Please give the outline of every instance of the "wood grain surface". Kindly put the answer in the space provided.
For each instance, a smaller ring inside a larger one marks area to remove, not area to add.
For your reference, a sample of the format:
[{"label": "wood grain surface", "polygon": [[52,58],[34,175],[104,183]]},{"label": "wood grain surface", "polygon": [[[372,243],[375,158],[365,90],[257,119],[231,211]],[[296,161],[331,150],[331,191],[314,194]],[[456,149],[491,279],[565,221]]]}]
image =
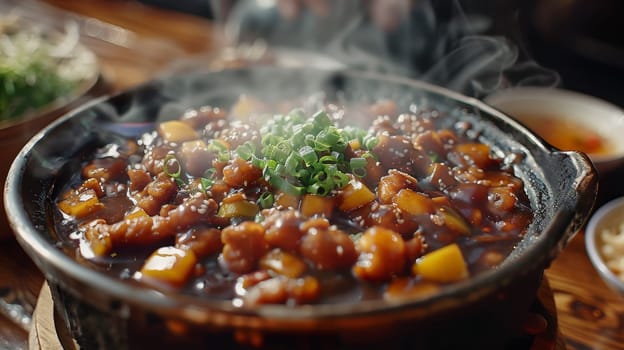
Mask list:
[{"label": "wood grain surface", "polygon": [[[552,290],[547,279],[544,279],[538,291],[537,299],[532,309],[525,327],[525,334],[516,341],[512,341],[509,349],[518,350],[565,350],[566,346],[563,339],[558,330],[556,308]],[[51,293],[47,283],[44,283],[39,295],[33,317],[32,327],[29,333],[28,350],[79,350],[80,347],[65,330],[59,327],[55,320],[53,301]],[[547,325],[544,329],[538,320],[545,320]]]},{"label": "wood grain surface", "polygon": [[[145,81],[156,75],[177,59],[218,50],[222,44],[216,34],[216,28],[208,21],[195,17],[151,8],[132,1],[111,0],[95,1],[48,0],[47,3],[55,8],[78,16],[85,23],[98,23],[108,29],[117,28],[129,38],[118,45],[94,36],[85,39],[85,43],[94,50],[100,59],[105,77],[112,91],[118,91]],[[546,272],[553,294],[562,342],[558,349],[565,347],[569,350],[613,350],[624,349],[624,299],[613,292],[605,285],[591,265],[585,252],[583,236],[580,232]],[[44,278],[12,239],[0,241],[0,288],[8,286],[6,294],[18,289],[33,308]],[[5,318],[0,317],[0,349],[28,349],[28,332]]]},{"label": "wood grain surface", "polygon": [[611,290],[598,275],[591,264],[585,250],[583,233],[579,233],[546,272],[553,291],[558,315],[560,331],[564,336],[569,350],[620,349],[624,349],[624,298]]}]

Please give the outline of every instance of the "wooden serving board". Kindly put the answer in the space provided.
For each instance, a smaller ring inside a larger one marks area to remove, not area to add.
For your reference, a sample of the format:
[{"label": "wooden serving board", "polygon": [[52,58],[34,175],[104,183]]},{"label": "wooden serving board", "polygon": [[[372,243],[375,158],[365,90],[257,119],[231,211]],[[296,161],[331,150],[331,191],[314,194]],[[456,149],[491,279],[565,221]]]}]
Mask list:
[{"label": "wooden serving board", "polygon": [[[524,336],[511,344],[508,350],[565,350],[566,348],[563,338],[559,332],[557,321],[556,307],[551,288],[545,277],[537,294],[537,301],[533,307],[527,321]],[[80,350],[79,346],[68,334],[64,333],[62,327],[56,327],[52,297],[48,286],[45,282],[40,293],[34,313],[31,329],[29,335],[29,350]]]},{"label": "wooden serving board", "polygon": [[73,343],[74,349],[67,349],[62,345],[56,325],[54,317],[54,311],[53,302],[50,290],[46,282],[44,283],[39,295],[33,316],[28,342],[29,350],[78,350],[79,346],[69,337],[63,337],[64,340],[68,340]]}]

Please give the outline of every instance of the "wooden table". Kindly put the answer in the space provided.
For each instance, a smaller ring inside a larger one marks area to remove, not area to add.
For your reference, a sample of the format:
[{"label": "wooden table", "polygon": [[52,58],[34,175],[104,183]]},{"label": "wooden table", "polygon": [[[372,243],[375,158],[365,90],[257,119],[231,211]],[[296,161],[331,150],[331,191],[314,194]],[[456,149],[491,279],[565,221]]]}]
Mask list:
[{"label": "wooden table", "polygon": [[[112,25],[105,25],[100,28],[116,29],[131,36],[118,46],[107,41],[112,37],[95,37],[85,39],[86,44],[92,48],[101,59],[105,79],[114,92],[137,84],[160,72],[176,59],[195,54],[213,52],[221,46],[215,28],[207,21],[191,16],[151,8],[129,1],[93,1],[47,0],[50,4],[80,15],[85,24],[102,25],[96,19]],[[560,331],[565,341],[567,349],[576,350],[603,349],[607,350],[624,349],[624,299],[608,289],[590,264],[584,248],[583,234],[579,233],[547,271],[546,275],[554,292]],[[27,292],[27,299],[34,303],[43,281],[42,276],[15,242],[10,239],[0,242],[0,283],[0,294],[8,282],[18,285]],[[28,349],[27,332],[12,323],[7,318],[0,317],[0,348],[17,349]]]}]

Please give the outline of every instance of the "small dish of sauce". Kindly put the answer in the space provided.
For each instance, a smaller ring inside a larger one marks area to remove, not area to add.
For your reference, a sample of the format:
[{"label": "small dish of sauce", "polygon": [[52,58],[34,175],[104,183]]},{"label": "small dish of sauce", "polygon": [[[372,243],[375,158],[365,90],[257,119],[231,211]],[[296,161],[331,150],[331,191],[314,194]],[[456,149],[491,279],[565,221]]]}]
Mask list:
[{"label": "small dish of sauce", "polygon": [[552,145],[561,150],[574,150],[593,155],[607,155],[615,149],[608,138],[592,128],[565,117],[545,114],[546,115],[522,115],[515,117],[535,133],[543,138]]},{"label": "small dish of sauce", "polygon": [[598,98],[577,92],[558,88],[536,87],[515,87],[496,92],[483,99],[486,103],[510,116],[526,126],[530,130],[556,148],[566,151],[579,151],[588,155],[598,170],[602,174],[624,165],[624,130],[624,112],[620,107]]}]

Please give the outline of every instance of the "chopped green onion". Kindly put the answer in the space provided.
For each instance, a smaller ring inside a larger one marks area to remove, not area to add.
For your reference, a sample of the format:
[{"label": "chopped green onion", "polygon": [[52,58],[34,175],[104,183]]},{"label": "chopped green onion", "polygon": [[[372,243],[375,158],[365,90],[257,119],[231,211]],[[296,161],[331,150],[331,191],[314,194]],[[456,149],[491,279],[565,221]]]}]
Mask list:
[{"label": "chopped green onion", "polygon": [[350,166],[351,170],[359,168],[363,168],[366,167],[367,163],[367,161],[366,159],[362,157],[357,157],[359,158],[351,158],[350,161]]},{"label": "chopped green onion", "polygon": [[313,115],[313,121],[315,125],[319,128],[326,128],[333,125],[333,124],[330,118],[325,111],[319,110],[321,111],[319,111]]},{"label": "chopped green onion", "polygon": [[332,181],[336,184],[336,188],[341,188],[345,186],[346,186],[350,179],[347,175],[341,172],[336,172],[331,175]]},{"label": "chopped green onion", "polygon": [[[182,171],[181,166],[177,158],[172,154],[168,154],[163,161],[163,171],[166,175],[175,179],[180,178]],[[175,166],[175,171],[172,170],[172,166]]]},{"label": "chopped green onion", "polygon": [[[172,154],[168,154],[163,161],[163,170],[166,175],[171,177],[175,179],[180,177],[182,172],[181,166],[177,158]],[[170,163],[174,163],[175,165],[176,170],[172,171],[170,167]]]},{"label": "chopped green onion", "polygon": [[262,208],[265,209],[270,208],[273,206],[274,200],[274,195],[270,192],[265,192],[259,197],[258,201],[258,205]]},{"label": "chopped green onion", "polygon": [[203,190],[205,192],[209,191],[213,184],[214,184],[214,181],[215,180],[203,177],[199,179]]},{"label": "chopped green onion", "polygon": [[297,169],[302,160],[298,153],[294,152],[290,154],[286,160],[285,165],[286,170],[289,175],[296,175]]},{"label": "chopped green onion", "polygon": [[[258,151],[250,142],[239,146],[235,151],[239,157],[251,161],[252,165],[261,169],[264,179],[276,189],[296,195],[311,193],[322,195],[329,195],[333,189],[344,187],[350,179],[345,172],[352,172],[359,176],[365,173],[366,159],[357,157],[354,161],[345,158],[344,151],[350,140],[356,139],[363,145],[366,140],[372,145],[376,139],[363,130],[352,127],[341,129],[336,126],[329,115],[322,110],[314,114],[311,118],[307,118],[303,110],[297,109],[285,115],[276,115],[261,128],[261,147]],[[368,156],[368,151],[362,156]]]},{"label": "chopped green onion", "polygon": [[269,183],[276,188],[284,192],[295,195],[300,195],[304,193],[305,188],[301,186],[296,186],[280,176],[271,176],[269,179]]},{"label": "chopped green onion", "polygon": [[205,171],[203,175],[200,179],[200,183],[204,192],[205,193],[210,190],[210,189],[214,183],[214,178],[216,173],[216,169],[212,168],[210,168]]},{"label": "chopped green onion", "polygon": [[255,149],[254,145],[250,142],[249,141],[237,147],[236,152],[239,157],[245,160],[250,160],[254,154],[255,153]]},{"label": "chopped green onion", "polygon": [[229,150],[227,146],[224,141],[217,139],[211,139],[206,148],[210,151],[216,152],[218,156],[218,160],[224,162],[228,161],[230,159],[230,155]]},{"label": "chopped green onion", "polygon": [[352,169],[352,173],[356,176],[360,178],[365,177],[367,174],[366,168],[354,168],[356,169]]},{"label": "chopped green onion", "polygon": [[307,166],[310,166],[318,161],[318,156],[313,148],[309,146],[306,145],[301,148],[300,147],[299,153],[303,160]]},{"label": "chopped green onion", "polygon": [[325,155],[327,156],[322,156],[319,160],[320,163],[325,164],[337,164],[338,160],[336,156],[334,155]]},{"label": "chopped green onion", "polygon": [[334,188],[333,184],[321,182],[322,183],[315,183],[308,187],[308,193],[318,195],[324,196],[329,194],[332,190]]},{"label": "chopped green onion", "polygon": [[328,174],[323,170],[319,170],[312,178],[313,182],[318,183],[327,180],[328,176]]},{"label": "chopped green onion", "polygon": [[210,140],[207,146],[207,149],[213,151],[219,152],[228,151],[226,144],[222,141],[218,139],[214,139]]},{"label": "chopped green onion", "polygon": [[370,150],[372,150],[379,142],[378,138],[375,137],[371,135],[368,135],[363,138],[363,142],[365,149]]},{"label": "chopped green onion", "polygon": [[[163,161],[163,171],[166,175],[170,177],[181,187],[186,184],[182,178],[182,167],[180,163],[176,157],[172,154],[168,154]],[[172,171],[170,167],[171,163],[175,164],[176,170]]]},{"label": "chopped green onion", "polygon": [[264,159],[258,158],[257,156],[253,155],[251,159],[251,162],[253,166],[258,168],[260,169],[264,169],[266,164],[266,160]]}]

